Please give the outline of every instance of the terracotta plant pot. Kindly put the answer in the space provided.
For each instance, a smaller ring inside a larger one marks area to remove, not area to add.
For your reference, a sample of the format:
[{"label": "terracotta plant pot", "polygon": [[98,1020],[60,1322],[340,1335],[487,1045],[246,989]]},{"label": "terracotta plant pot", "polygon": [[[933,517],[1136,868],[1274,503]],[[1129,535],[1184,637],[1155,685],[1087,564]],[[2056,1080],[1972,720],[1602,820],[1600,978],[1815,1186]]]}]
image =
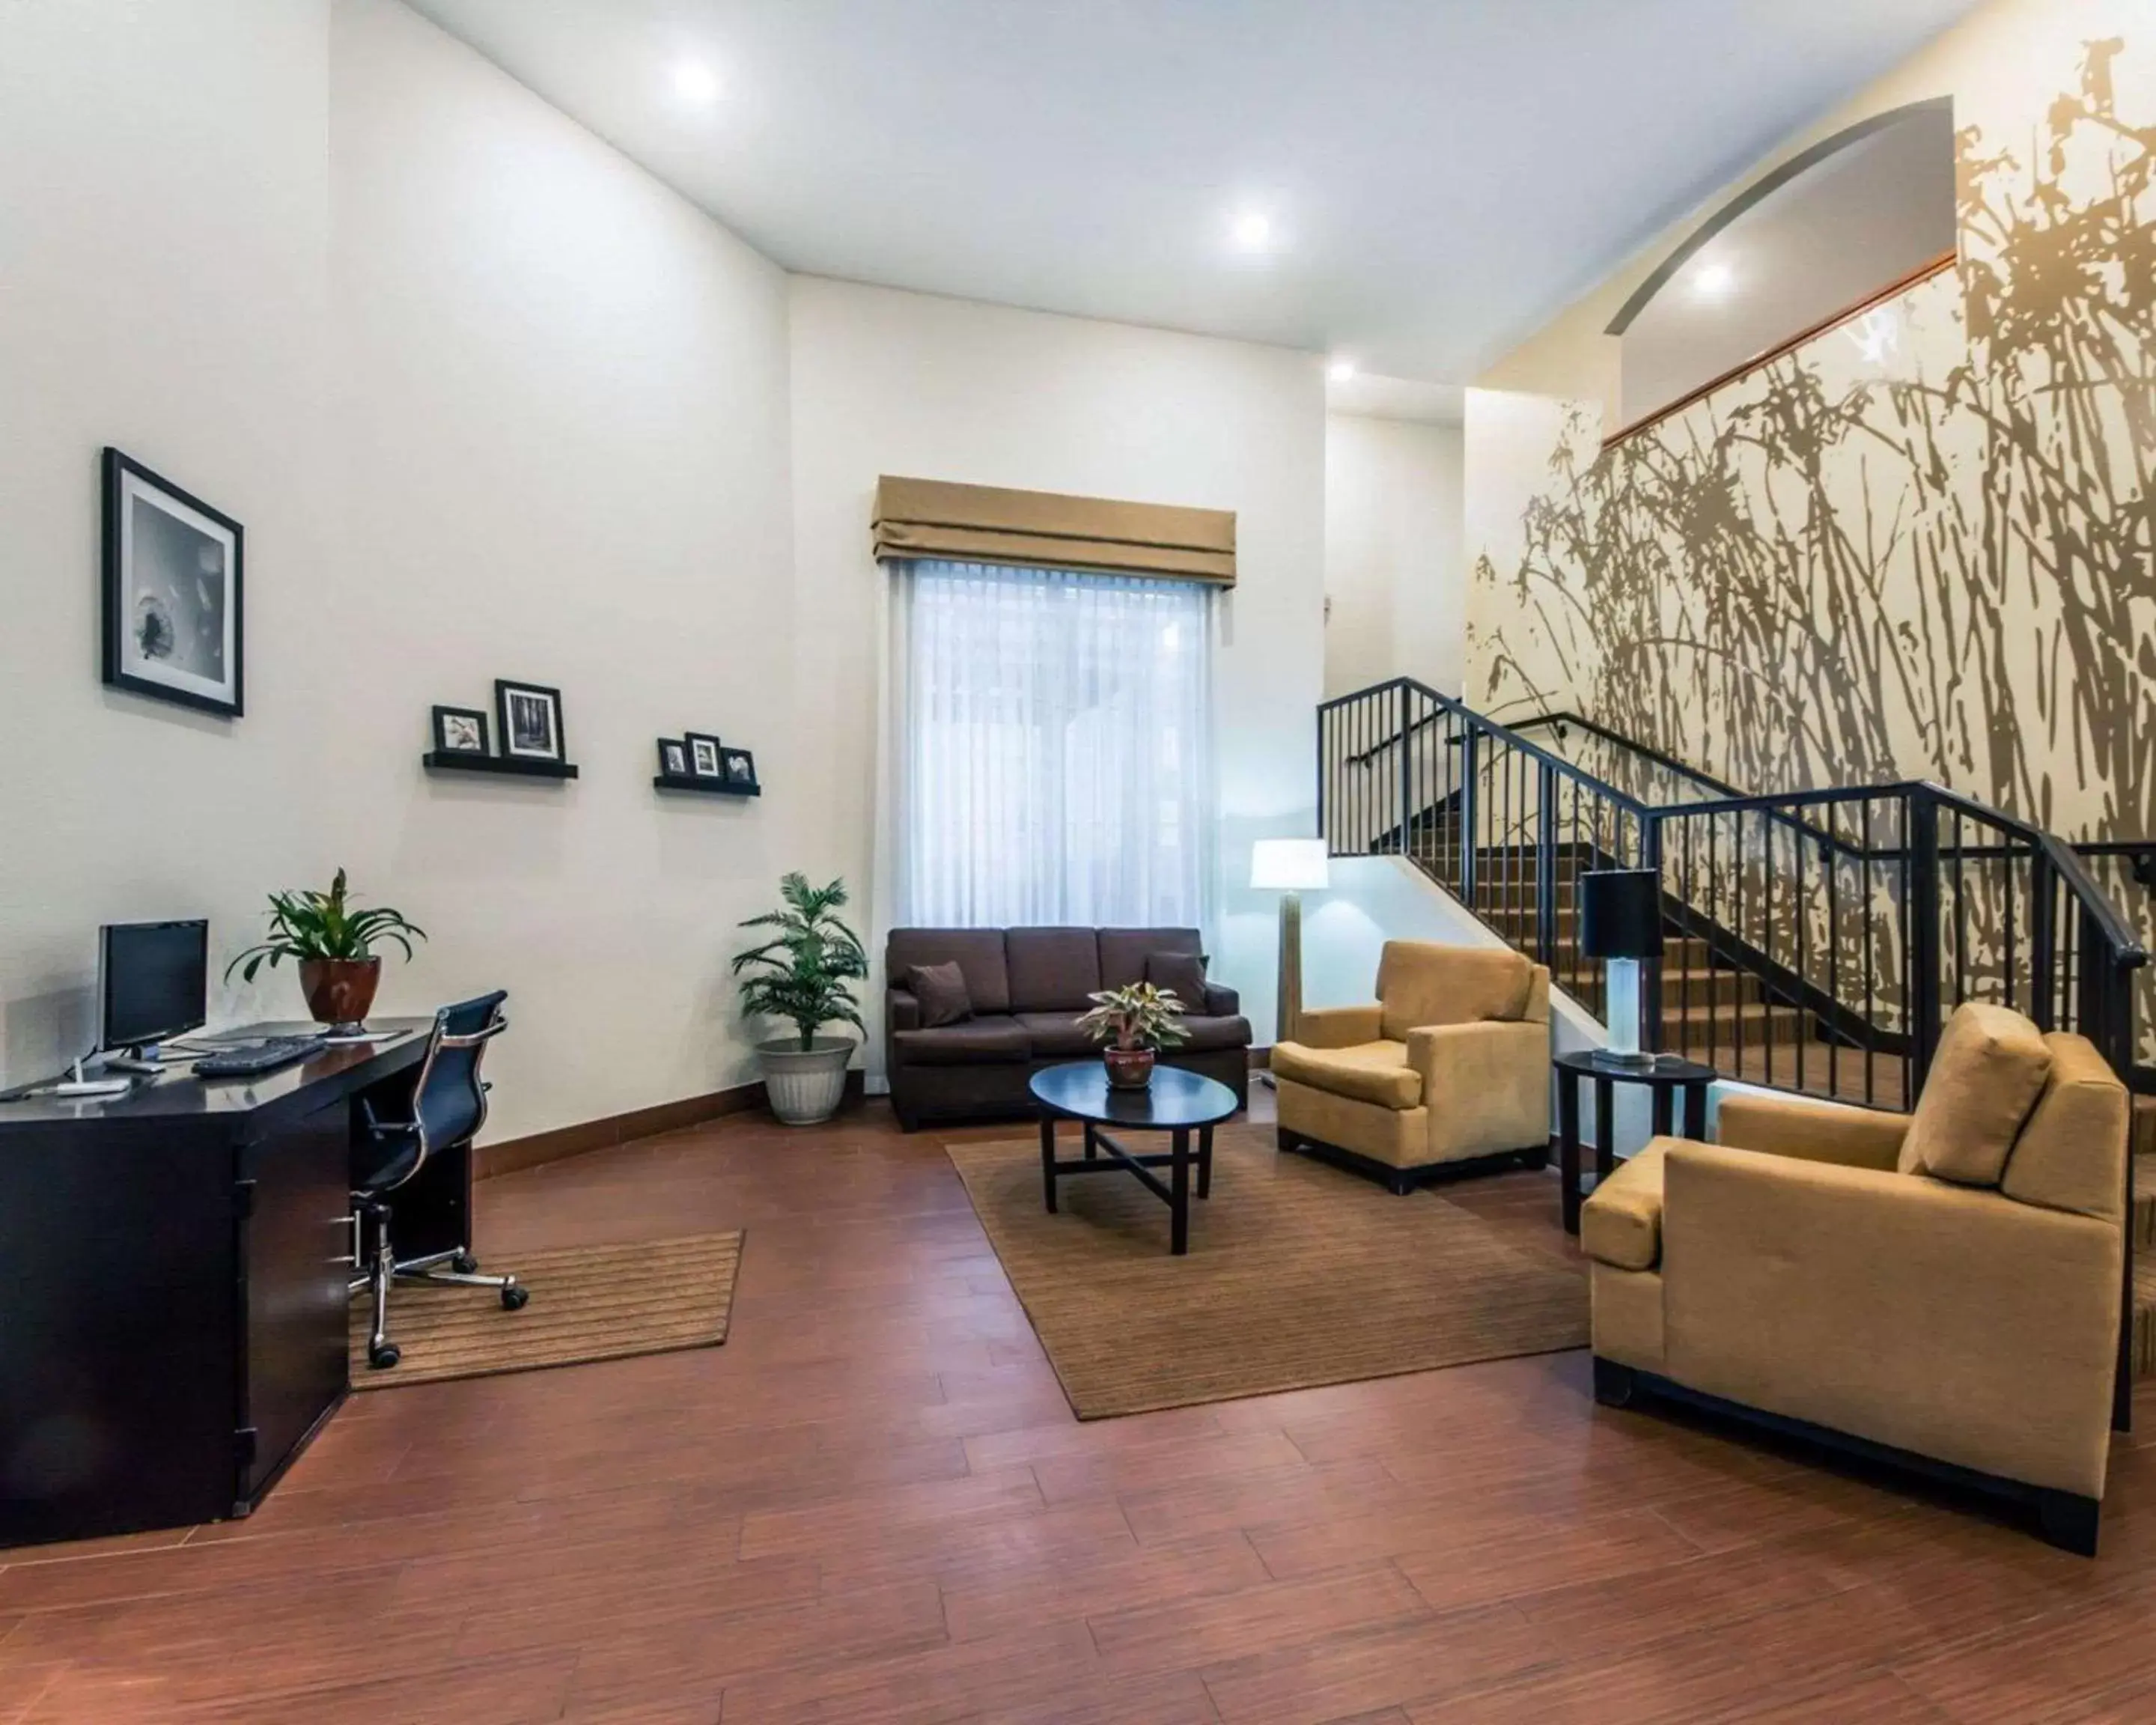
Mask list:
[{"label": "terracotta plant pot", "polygon": [[316,1021],[331,1026],[357,1025],[363,1021],[374,1000],[380,978],[381,960],[377,956],[364,959],[302,960],[299,966],[300,982],[311,1014]]},{"label": "terracotta plant pot", "polygon": [[1132,1090],[1145,1088],[1149,1085],[1156,1061],[1156,1052],[1149,1048],[1127,1049],[1108,1047],[1102,1052],[1109,1083],[1114,1088]]}]

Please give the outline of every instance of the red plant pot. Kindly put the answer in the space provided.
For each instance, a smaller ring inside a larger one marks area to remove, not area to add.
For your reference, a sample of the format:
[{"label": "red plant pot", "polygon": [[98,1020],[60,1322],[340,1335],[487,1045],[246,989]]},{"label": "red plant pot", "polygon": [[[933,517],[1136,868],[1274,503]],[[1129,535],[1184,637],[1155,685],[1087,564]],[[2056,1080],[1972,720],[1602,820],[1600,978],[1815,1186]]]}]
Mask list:
[{"label": "red plant pot", "polygon": [[1134,1090],[1147,1087],[1157,1060],[1154,1050],[1142,1048],[1131,1049],[1110,1047],[1103,1050],[1103,1057],[1110,1085],[1114,1088]]},{"label": "red plant pot", "polygon": [[377,956],[364,959],[304,960],[299,963],[300,981],[311,1014],[317,1022],[331,1026],[360,1024],[372,1005],[380,979],[381,961]]}]

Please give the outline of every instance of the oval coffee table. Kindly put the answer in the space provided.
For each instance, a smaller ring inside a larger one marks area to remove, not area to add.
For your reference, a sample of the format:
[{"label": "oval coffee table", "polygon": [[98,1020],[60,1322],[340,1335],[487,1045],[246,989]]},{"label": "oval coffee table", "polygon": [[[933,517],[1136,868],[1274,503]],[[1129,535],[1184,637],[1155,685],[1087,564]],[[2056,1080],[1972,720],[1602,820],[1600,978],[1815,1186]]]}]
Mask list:
[{"label": "oval coffee table", "polygon": [[[1058,1176],[1127,1171],[1171,1208],[1171,1253],[1183,1255],[1188,1251],[1190,1171],[1194,1160],[1198,1171],[1197,1195],[1202,1199],[1209,1194],[1214,1126],[1237,1111],[1235,1092],[1214,1080],[1178,1068],[1158,1064],[1146,1089],[1121,1090],[1109,1086],[1103,1062],[1093,1060],[1047,1066],[1032,1077],[1029,1087],[1038,1107],[1046,1211],[1056,1214]],[[1166,1153],[1134,1154],[1102,1127],[1170,1132],[1171,1149]],[[1084,1160],[1060,1161],[1056,1158],[1055,1128],[1058,1118],[1078,1119],[1084,1126]],[[1171,1171],[1166,1183],[1151,1170],[1160,1167]],[[1194,1131],[1198,1134],[1198,1151],[1193,1158],[1190,1140]]]}]

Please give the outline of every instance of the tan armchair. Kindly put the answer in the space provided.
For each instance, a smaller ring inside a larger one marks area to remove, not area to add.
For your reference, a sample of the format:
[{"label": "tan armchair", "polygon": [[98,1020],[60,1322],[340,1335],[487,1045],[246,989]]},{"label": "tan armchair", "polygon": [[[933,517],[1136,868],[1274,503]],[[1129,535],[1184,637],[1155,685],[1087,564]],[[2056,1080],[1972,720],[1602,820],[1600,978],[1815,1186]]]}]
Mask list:
[{"label": "tan armchair", "polygon": [[2093,1045],[2076,1034],[2048,1034],[2005,1008],[1964,1004],[1948,1024],[1914,1113],[1904,1116],[1794,1098],[1733,1094],[1721,1102],[1718,1146],[1658,1137],[1602,1184],[1583,1209],[1582,1245],[1590,1258],[1597,1399],[1622,1406],[1643,1389],[1692,1394],[1928,1467],[2033,1502],[2046,1539],[2092,1554],[2106,1474],[2122,1312],[2129,1094]]},{"label": "tan armchair", "polygon": [[1550,1038],[1548,971],[1510,950],[1392,941],[1382,949],[1376,1004],[1303,1011],[1292,1039],[1277,1042],[1270,1060],[1278,1099],[1279,1140],[1281,1149],[1316,1148],[1378,1173],[1399,1194],[1436,1173],[1504,1161],[1539,1166],[1547,1162],[1549,1132]]}]

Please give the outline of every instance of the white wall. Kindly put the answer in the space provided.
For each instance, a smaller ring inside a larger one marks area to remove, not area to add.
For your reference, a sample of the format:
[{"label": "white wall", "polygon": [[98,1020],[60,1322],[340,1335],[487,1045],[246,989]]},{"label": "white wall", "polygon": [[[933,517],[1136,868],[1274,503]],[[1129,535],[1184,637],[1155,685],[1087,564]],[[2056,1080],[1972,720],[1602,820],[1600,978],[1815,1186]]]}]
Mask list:
[{"label": "white wall", "polygon": [[802,768],[814,809],[807,853],[865,883],[875,793],[874,752],[849,741],[875,736],[881,575],[870,554],[870,516],[876,477],[884,473],[1236,511],[1240,585],[1221,603],[1215,676],[1221,916],[1214,932],[1214,975],[1240,988],[1260,1041],[1271,1039],[1272,904],[1246,889],[1249,850],[1255,836],[1314,830],[1313,706],[1320,696],[1324,501],[1323,383],[1319,360],[1297,352],[808,278],[792,281],[793,488],[802,728],[824,745]]},{"label": "white wall", "polygon": [[1459,425],[1334,412],[1327,418],[1325,588],[1329,604],[1326,633],[1325,692],[1330,697],[1399,675],[1414,676],[1444,693],[1458,694],[1465,663],[1466,585],[1462,508],[1464,450]]},{"label": "white wall", "polygon": [[[29,0],[0,11],[0,1081],[27,1079],[82,1051],[91,1036],[95,928],[103,921],[208,914],[226,949],[239,944],[268,886],[295,880],[318,864],[323,795],[307,744],[362,704],[362,679],[339,669],[352,641],[321,614],[331,593],[325,518],[328,207],[326,150],[328,6],[304,0],[206,0],[182,8],[122,0]],[[237,517],[246,526],[247,717],[229,722],[103,688],[99,681],[99,449],[109,442]]]}]

